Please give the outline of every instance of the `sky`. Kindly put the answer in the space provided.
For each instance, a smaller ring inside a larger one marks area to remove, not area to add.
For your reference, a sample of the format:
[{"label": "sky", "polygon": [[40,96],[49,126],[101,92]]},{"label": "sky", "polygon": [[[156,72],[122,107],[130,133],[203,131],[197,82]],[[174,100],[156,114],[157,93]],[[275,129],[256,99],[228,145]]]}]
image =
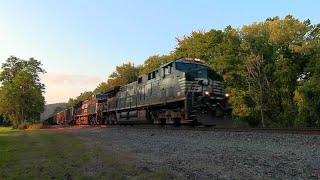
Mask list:
[{"label": "sky", "polygon": [[150,56],[157,54],[167,54],[175,48],[177,44],[175,38],[188,35],[193,31],[202,30],[219,29],[223,30],[226,26],[230,25],[234,28],[240,28],[244,25],[249,25],[255,22],[263,21],[269,17],[278,16],[282,18],[289,14],[302,21],[310,19],[312,24],[319,24],[320,12],[320,1],[314,0],[270,0],[261,2],[256,0],[245,0],[239,1],[233,0],[161,0],[157,1],[147,0],[38,0],[0,0],[0,64],[4,63],[8,57],[12,55],[24,59],[32,57],[41,61],[47,73],[42,76],[42,81],[46,86],[45,98],[48,104],[62,102],[67,102],[69,98],[74,98],[84,91],[92,91],[102,82],[106,81],[109,75],[114,71],[116,66],[131,61],[137,65],[142,63]]}]

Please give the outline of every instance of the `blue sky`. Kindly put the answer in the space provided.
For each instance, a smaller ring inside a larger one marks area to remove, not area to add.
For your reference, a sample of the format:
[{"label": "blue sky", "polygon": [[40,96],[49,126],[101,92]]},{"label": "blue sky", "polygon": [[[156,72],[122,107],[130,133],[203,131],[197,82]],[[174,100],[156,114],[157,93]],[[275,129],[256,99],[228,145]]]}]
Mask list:
[{"label": "blue sky", "polygon": [[100,82],[105,81],[117,65],[130,61],[141,65],[145,59],[154,54],[166,54],[173,50],[176,45],[175,37],[181,37],[189,34],[194,30],[222,29],[228,25],[237,28],[264,20],[269,17],[278,16],[282,18],[289,14],[301,20],[310,19],[313,24],[319,23],[320,12],[319,14],[320,1],[303,0],[271,0],[263,2],[255,1],[236,1],[226,0],[222,1],[206,0],[163,0],[159,1],[143,0],[117,0],[112,1],[104,0],[93,0],[89,1],[75,0],[0,0],[0,61],[1,65],[11,54],[23,58],[33,57],[42,61],[44,67],[48,73],[42,78],[47,87],[46,99],[47,103],[64,102],[70,97],[75,97],[84,91],[94,89]]}]

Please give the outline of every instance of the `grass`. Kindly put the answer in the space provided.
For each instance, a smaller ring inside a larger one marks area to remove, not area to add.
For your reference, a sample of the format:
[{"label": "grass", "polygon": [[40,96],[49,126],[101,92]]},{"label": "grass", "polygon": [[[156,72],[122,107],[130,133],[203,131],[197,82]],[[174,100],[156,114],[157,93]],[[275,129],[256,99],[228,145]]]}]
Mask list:
[{"label": "grass", "polygon": [[57,132],[46,130],[35,130],[29,131],[13,130],[9,127],[0,127],[0,179],[170,179],[174,178],[173,174],[168,170],[162,169],[156,172],[151,172],[136,168],[126,161],[126,158],[120,154],[117,154],[98,145],[90,143],[84,143],[78,138],[70,134]]},{"label": "grass", "polygon": [[4,127],[0,126],[0,133],[3,132],[7,131],[11,131],[14,129],[10,126],[8,127]]}]

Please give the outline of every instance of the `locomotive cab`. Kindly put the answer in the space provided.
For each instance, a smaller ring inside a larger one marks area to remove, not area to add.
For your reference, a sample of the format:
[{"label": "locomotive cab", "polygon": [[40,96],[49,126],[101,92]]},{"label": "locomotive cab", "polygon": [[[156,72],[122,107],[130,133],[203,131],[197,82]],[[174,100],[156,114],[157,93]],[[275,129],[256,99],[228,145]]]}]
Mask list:
[{"label": "locomotive cab", "polygon": [[203,60],[190,58],[184,58],[176,60],[175,65],[177,71],[181,71],[185,74],[185,78],[186,86],[185,90],[187,109],[186,118],[190,119],[191,118],[195,119],[199,123],[209,126],[214,125],[221,125],[227,127],[231,127],[231,114],[232,108],[228,102],[229,94],[225,92],[225,86],[223,78],[210,68]]}]

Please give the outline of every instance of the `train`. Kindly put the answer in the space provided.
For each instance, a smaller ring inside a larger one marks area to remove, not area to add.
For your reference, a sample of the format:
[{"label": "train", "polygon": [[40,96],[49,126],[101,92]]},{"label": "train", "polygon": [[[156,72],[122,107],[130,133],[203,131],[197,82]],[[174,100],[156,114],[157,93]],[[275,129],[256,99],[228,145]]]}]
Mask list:
[{"label": "train", "polygon": [[52,121],[58,124],[82,125],[83,124],[98,125],[102,124],[111,125],[124,125],[147,124],[170,125],[178,126],[183,125],[190,125],[219,126],[228,127],[232,126],[232,107],[228,101],[230,94],[226,92],[226,89],[223,77],[216,73],[204,60],[196,58],[179,58],[162,65],[148,73],[139,76],[136,81],[123,86],[115,86],[107,89],[103,92],[94,95],[86,100],[81,102],[70,108],[66,109],[54,114]]}]

